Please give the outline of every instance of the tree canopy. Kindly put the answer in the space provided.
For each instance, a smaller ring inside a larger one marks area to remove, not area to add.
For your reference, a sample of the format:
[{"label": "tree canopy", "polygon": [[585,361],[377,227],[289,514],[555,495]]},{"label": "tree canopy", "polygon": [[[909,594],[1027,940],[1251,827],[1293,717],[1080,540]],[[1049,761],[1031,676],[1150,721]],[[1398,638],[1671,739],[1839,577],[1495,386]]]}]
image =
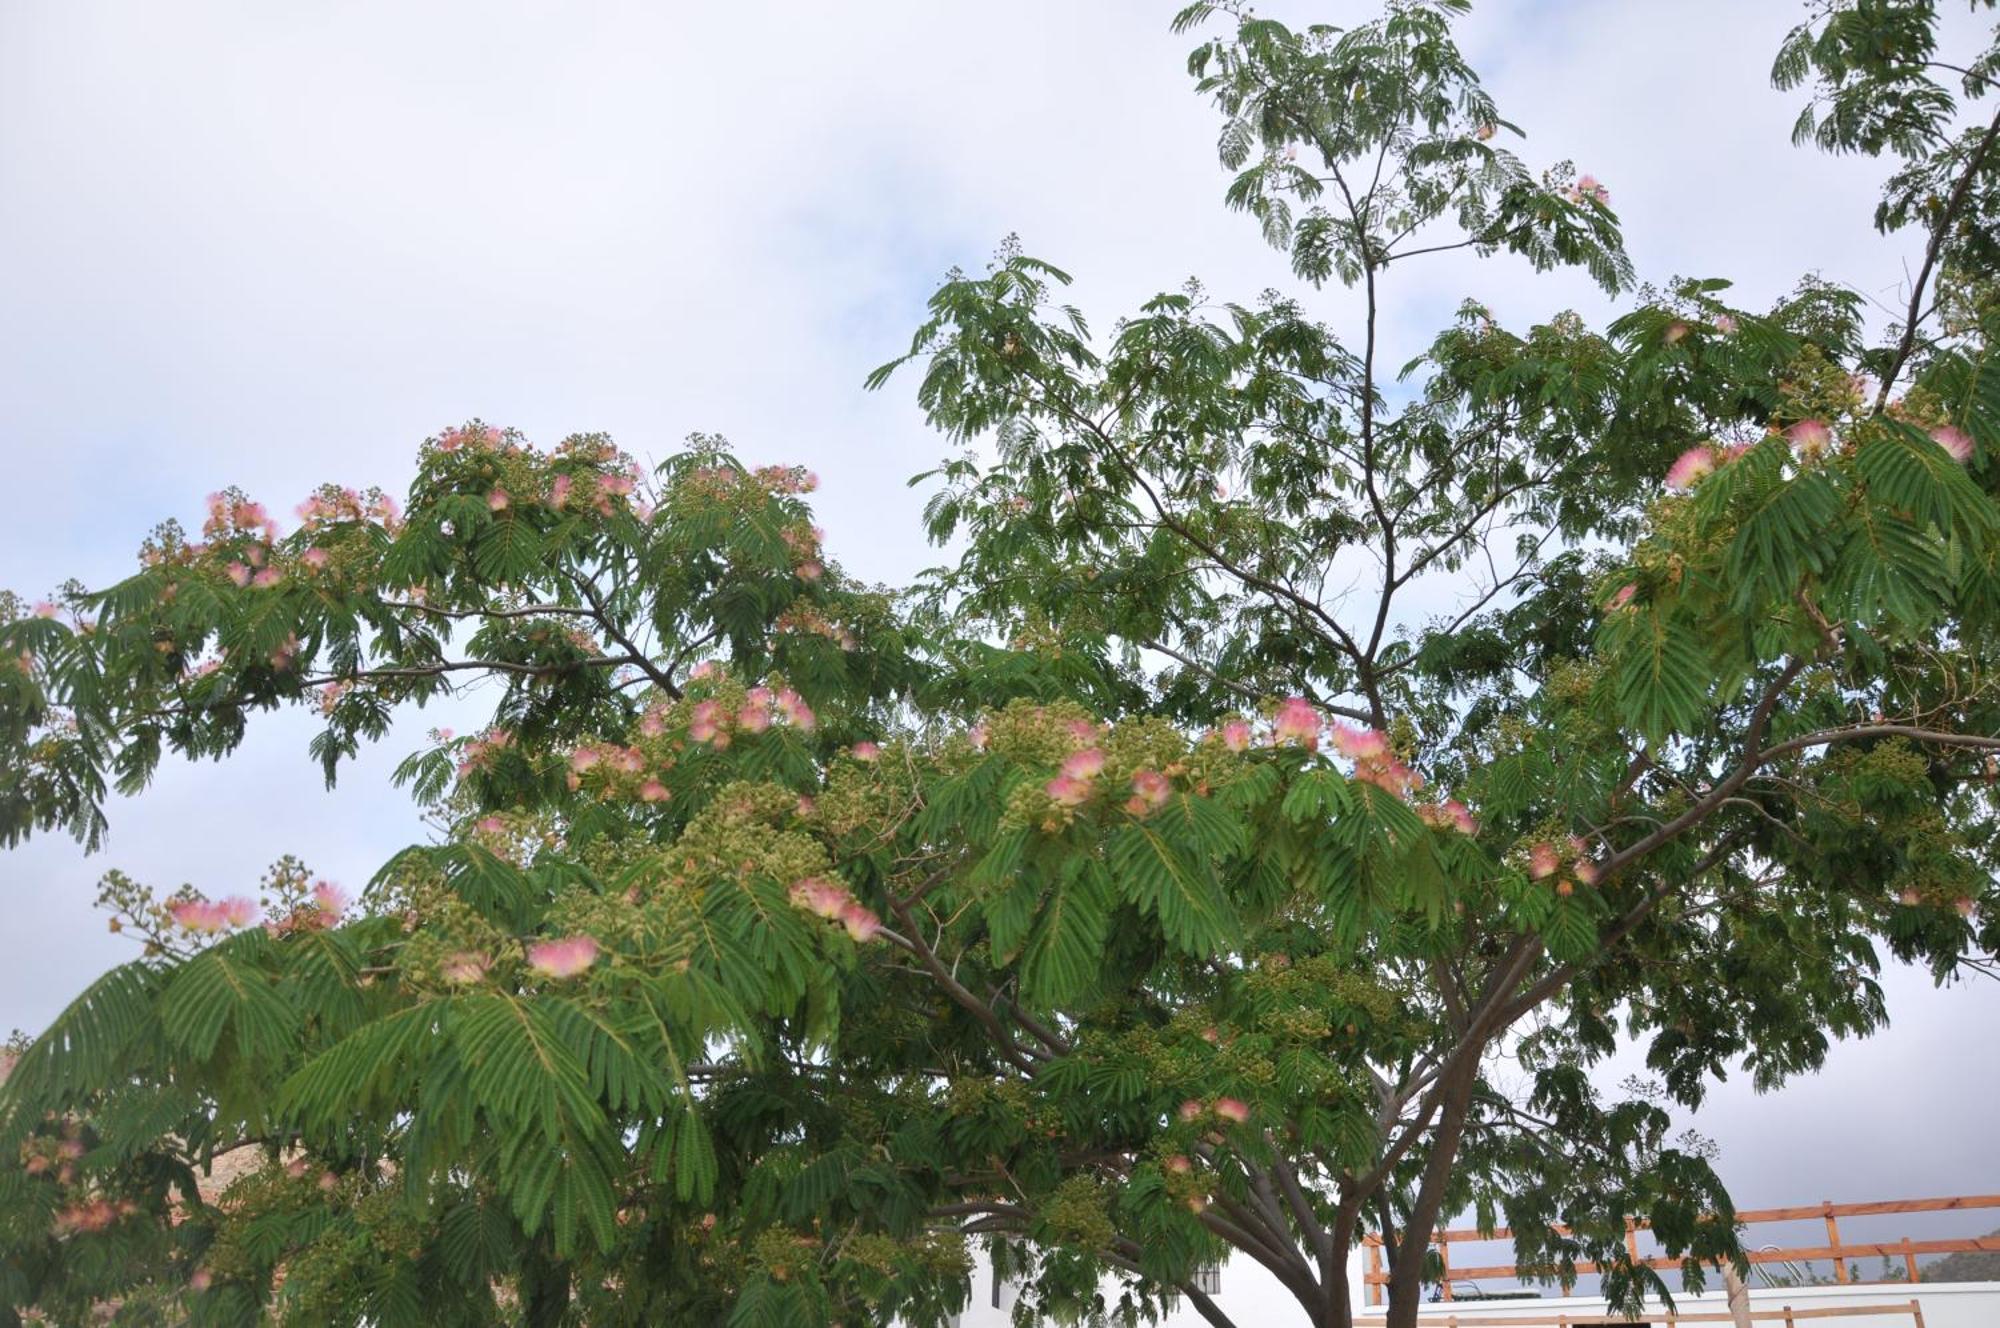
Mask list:
[{"label": "tree canopy", "polygon": [[[944,280],[906,354],[870,381],[913,382],[931,423],[968,447],[930,476],[929,528],[952,562],[897,592],[856,584],[823,549],[800,468],[747,466],[711,436],[648,470],[595,434],[545,448],[476,419],[425,440],[407,497],[322,487],[288,530],[247,493],[216,493],[201,532],[158,526],[119,585],[0,602],[0,834],[104,838],[107,791],[141,792],[167,756],[226,756],[266,710],[316,710],[326,780],[399,713],[478,679],[499,685],[489,728],[434,736],[397,774],[441,828],[350,892],[284,858],[254,892],[159,896],[114,871],[103,900],[145,953],[97,981],[12,1064],[0,1116],[0,1322],[403,1324],[941,1324],[963,1303],[973,1242],[1023,1280],[1023,1313],[1147,1322],[1176,1295],[1217,1326],[1231,1320],[1191,1275],[1226,1250],[1264,1266],[1321,1328],[1351,1321],[1348,1251],[1368,1232],[1389,1250],[1388,1321],[1408,1325],[1437,1269],[1428,1238],[1454,1212],[1513,1228],[1523,1270],[1562,1281],[1590,1261],[1619,1305],[1671,1291],[1625,1244],[1628,1218],[1646,1221],[1694,1280],[1741,1249],[1706,1150],[1670,1136],[1670,1112],[1739,1064],[1773,1085],[1887,1019],[1874,975],[1885,954],[1952,975],[2000,950],[1994,753],[2000,753],[2000,377],[1992,238],[2000,224],[1994,52],[1940,52],[1929,0],[1829,0],[1779,53],[1775,81],[1812,91],[1799,138],[1894,163],[1876,224],[1922,238],[1905,317],[1878,334],[1853,290],[1815,278],[1767,310],[1736,307],[1719,278],[1637,288],[1606,186],[1563,163],[1535,173],[1450,35],[1462,0],[1426,0],[1352,28],[1292,28],[1226,4],[1187,8],[1193,78],[1219,112],[1228,201],[1290,256],[1301,290],[1233,304],[1194,288],[1159,295],[1100,339],[1059,297],[1065,274],[1010,243],[985,271]],[[1585,271],[1626,303],[1602,330],[1571,314],[1510,330],[1474,303],[1392,374],[1377,327],[1400,266],[1451,248]],[[1656,1084],[1608,1094],[1590,1073],[1624,1038],[1643,1043]],[[259,1159],[218,1196],[199,1181],[226,1154]]]}]

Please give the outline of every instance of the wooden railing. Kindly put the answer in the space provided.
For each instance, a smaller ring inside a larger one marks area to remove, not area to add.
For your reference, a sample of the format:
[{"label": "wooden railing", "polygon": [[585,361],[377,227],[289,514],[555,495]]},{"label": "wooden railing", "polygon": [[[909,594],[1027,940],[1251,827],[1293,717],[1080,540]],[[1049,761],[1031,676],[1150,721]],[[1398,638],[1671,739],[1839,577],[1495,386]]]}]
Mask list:
[{"label": "wooden railing", "polygon": [[[1622,1328],[1635,1328],[1635,1320],[1621,1316],[1561,1314],[1545,1318],[1462,1315],[1454,1313],[1442,1317],[1426,1316],[1422,1322],[1442,1328],[1576,1328],[1587,1325],[1618,1325]],[[1796,1309],[1790,1306],[1749,1311],[1752,1322],[1778,1322],[1790,1327],[1801,1321],[1869,1316],[1910,1316],[1915,1328],[1926,1328],[1920,1302],[1913,1299],[1899,1305],[1819,1307]],[[1649,1312],[1636,1322],[1666,1328],[1695,1323],[1734,1323],[1734,1317],[1726,1310],[1679,1313]],[[1379,1328],[1380,1321],[1356,1319],[1356,1328]]]},{"label": "wooden railing", "polygon": [[[1735,1216],[1740,1225],[1822,1219],[1828,1236],[1826,1245],[1754,1249],[1745,1254],[1751,1265],[1832,1261],[1837,1284],[1869,1282],[1849,1275],[1849,1258],[1874,1257],[1902,1260],[1907,1281],[1918,1281],[1918,1255],[2000,1250],[2000,1236],[1947,1239],[1879,1241],[1842,1241],[1839,1218],[2000,1208],[2000,1194],[1836,1204],[1828,1201],[1816,1205],[1739,1211]],[[1484,1279],[1514,1278],[1520,1275],[1514,1264],[1454,1268],[1449,1255],[1453,1243],[1512,1239],[1506,1227],[1483,1233],[1474,1227],[1439,1231],[1432,1240],[1440,1255],[1442,1300],[1453,1300],[1453,1283]],[[1383,1265],[1381,1239],[1372,1234],[1363,1238],[1367,1249],[1367,1304],[1378,1305],[1389,1276]],[[1665,1256],[1640,1256],[1638,1240],[1647,1223],[1628,1223],[1625,1240],[1631,1262],[1655,1269],[1678,1269],[1683,1261]],[[1586,1261],[1573,1265],[1576,1276],[1598,1272],[1597,1264]],[[1572,1315],[1569,1324],[1592,1322]],[[1558,1234],[1568,1234],[1568,1228],[1556,1227]],[[1700,1321],[1683,1315],[1684,1322]]]}]

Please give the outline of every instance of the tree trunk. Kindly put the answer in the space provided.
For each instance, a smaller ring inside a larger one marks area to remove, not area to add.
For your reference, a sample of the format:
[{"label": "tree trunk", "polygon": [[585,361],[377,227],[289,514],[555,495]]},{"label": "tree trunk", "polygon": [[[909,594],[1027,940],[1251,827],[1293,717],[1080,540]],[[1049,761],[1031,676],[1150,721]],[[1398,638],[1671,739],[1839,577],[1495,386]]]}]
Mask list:
[{"label": "tree trunk", "polygon": [[1415,1328],[1422,1300],[1424,1268],[1430,1239],[1436,1228],[1478,1080],[1480,1059],[1477,1048],[1468,1048],[1435,1087],[1440,1096],[1440,1110],[1420,1186],[1405,1222],[1397,1257],[1389,1271],[1386,1328]]}]

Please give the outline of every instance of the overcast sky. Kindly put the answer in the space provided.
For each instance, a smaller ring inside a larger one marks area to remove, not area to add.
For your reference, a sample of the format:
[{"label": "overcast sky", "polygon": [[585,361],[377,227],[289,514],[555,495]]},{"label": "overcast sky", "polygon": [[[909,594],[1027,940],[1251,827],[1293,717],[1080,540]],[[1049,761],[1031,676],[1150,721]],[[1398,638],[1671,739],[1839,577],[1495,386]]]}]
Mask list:
[{"label": "overcast sky", "polygon": [[[127,574],[140,536],[167,515],[198,525],[203,494],[232,482],[285,513],[321,480],[402,489],[419,439],[474,414],[548,442],[590,429],[657,460],[694,429],[725,433],[749,461],[810,464],[825,478],[818,505],[834,556],[858,575],[899,583],[929,560],[906,479],[945,451],[914,411],[910,379],[867,395],[861,377],[902,348],[945,268],[981,265],[1005,233],[1079,277],[1075,295],[1098,326],[1193,275],[1232,300],[1287,282],[1282,260],[1222,206],[1213,113],[1192,95],[1167,2],[856,0],[850,3],[176,3],[0,0],[0,584],[37,597],[71,575],[97,585]],[[1754,307],[1816,271],[1893,301],[1913,251],[1870,230],[1878,167],[1791,149],[1795,98],[1768,89],[1771,53],[1803,8],[1793,0],[1487,0],[1462,35],[1534,169],[1568,157],[1607,183],[1642,277],[1729,276]],[[164,889],[189,880],[213,895],[243,891],[284,851],[354,885],[421,829],[385,775],[436,711],[364,758],[329,795],[304,755],[309,725],[271,720],[226,765],[171,765],[144,799],[114,808],[110,849],[94,859],[55,839],[1,856],[0,1026],[42,1027],[91,976],[131,953],[90,908],[96,877],[114,865]],[[1695,1123],[1723,1146],[1722,1169],[1744,1204],[2000,1191],[2000,1156],[1986,1112],[2000,1094],[2000,990],[1990,983],[1936,991],[1922,974],[1889,975],[1894,1032],[1835,1051],[1825,1072],[1766,1098],[1732,1082]],[[1386,287],[1390,364],[1412,354],[1468,295],[1517,328],[1567,306],[1601,317],[1610,307],[1580,277],[1451,255],[1395,269]],[[1271,11],[1341,23],[1373,11],[1352,0],[1287,1]],[[1322,317],[1351,328],[1357,301],[1337,288],[1312,297]]]}]

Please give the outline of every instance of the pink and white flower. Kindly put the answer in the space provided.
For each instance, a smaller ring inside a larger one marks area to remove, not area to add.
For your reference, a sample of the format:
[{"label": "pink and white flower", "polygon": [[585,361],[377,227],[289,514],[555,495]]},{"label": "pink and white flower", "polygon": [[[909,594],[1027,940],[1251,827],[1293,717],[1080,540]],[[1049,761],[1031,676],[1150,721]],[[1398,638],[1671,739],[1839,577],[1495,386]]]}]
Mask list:
[{"label": "pink and white flower", "polygon": [[1959,463],[1966,464],[1972,460],[1974,453],[1974,441],[1968,433],[1950,425],[1944,425],[1930,430],[1930,437]]},{"label": "pink and white flower", "polygon": [[1274,741],[1281,743],[1294,743],[1312,750],[1317,748],[1322,722],[1319,712],[1303,697],[1295,696],[1282,701],[1274,716]]},{"label": "pink and white flower", "polygon": [[565,938],[535,943],[529,946],[527,952],[530,968],[540,975],[560,979],[572,977],[585,971],[594,963],[599,953],[598,943],[590,935],[578,935]]},{"label": "pink and white flower", "polygon": [[1084,782],[1093,779],[1102,771],[1105,761],[1105,756],[1101,748],[1091,747],[1070,754],[1063,762],[1060,769],[1061,776]]},{"label": "pink and white flower", "polygon": [[1152,769],[1142,769],[1134,773],[1132,780],[1133,795],[1125,805],[1128,812],[1138,816],[1145,816],[1165,805],[1171,794],[1171,782],[1166,775]]},{"label": "pink and white flower", "polygon": [[1712,473],[1716,468],[1716,456],[1713,448],[1705,443],[1687,450],[1675,461],[1666,473],[1665,482],[1669,489],[1679,492],[1688,490],[1701,479]]},{"label": "pink and white flower", "polygon": [[1250,745],[1252,736],[1252,726],[1247,720],[1237,718],[1225,722],[1220,729],[1222,740],[1228,751],[1240,753],[1247,750]]}]

